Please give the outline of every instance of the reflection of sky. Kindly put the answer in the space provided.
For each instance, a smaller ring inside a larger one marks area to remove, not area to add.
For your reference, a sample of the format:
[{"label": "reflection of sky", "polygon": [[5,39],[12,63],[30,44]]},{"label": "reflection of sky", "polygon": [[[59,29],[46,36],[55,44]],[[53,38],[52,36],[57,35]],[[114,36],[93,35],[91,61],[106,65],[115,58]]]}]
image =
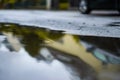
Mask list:
[{"label": "reflection of sky", "polygon": [[[14,52],[9,52],[9,51],[3,44],[0,48],[0,80],[71,80],[71,75],[66,69],[64,65],[65,64],[63,64],[57,60],[53,60],[53,62],[49,63],[49,64],[44,61],[37,62],[35,58],[30,57],[24,49],[21,49],[18,53]],[[78,80],[80,80],[79,78]]]},{"label": "reflection of sky", "polygon": [[5,36],[1,36],[0,34],[0,46],[3,40],[4,41],[5,40]]}]

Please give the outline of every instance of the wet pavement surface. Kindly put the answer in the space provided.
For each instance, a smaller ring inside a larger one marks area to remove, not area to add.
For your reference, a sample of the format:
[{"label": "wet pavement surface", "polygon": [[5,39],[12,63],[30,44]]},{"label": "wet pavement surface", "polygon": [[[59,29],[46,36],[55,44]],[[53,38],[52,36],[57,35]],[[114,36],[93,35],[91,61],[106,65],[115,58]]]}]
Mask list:
[{"label": "wet pavement surface", "polygon": [[46,28],[40,28],[32,26],[26,26],[15,24],[9,24],[1,23],[0,26],[0,76],[0,80],[120,80],[120,38],[97,37],[93,37],[73,35],[60,31],[51,30]]},{"label": "wet pavement surface", "polygon": [[54,30],[59,30],[66,31],[68,33],[80,35],[96,36],[111,37],[120,38],[120,24],[119,26],[120,20],[120,15],[115,11],[97,11],[92,13],[88,15],[84,15],[77,11],[51,11],[33,10],[0,10],[0,22],[9,23],[16,23],[22,25],[35,26],[47,28]]}]

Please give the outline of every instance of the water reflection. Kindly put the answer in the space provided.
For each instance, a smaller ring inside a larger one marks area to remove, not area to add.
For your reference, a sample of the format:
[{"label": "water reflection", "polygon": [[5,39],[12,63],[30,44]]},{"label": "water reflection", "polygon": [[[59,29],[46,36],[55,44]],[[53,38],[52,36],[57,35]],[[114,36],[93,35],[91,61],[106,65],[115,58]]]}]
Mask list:
[{"label": "water reflection", "polygon": [[[42,29],[36,28],[38,27],[34,28],[30,25],[28,29],[27,27],[29,26],[22,26],[14,24],[0,24],[0,64],[1,62],[0,69],[0,80],[119,80],[120,78],[119,76],[120,72],[120,65],[118,64],[109,64],[111,63],[105,64],[104,65],[102,61],[107,58],[102,57],[103,60],[102,60],[100,60],[94,56],[93,55],[93,50],[90,55],[90,53],[86,52],[86,49],[90,52],[88,49],[92,50],[93,45],[88,45],[89,43],[90,39],[88,39],[74,35],[64,34],[60,31],[61,32],[53,31],[48,29],[40,28]],[[89,40],[89,41],[87,41],[85,40]],[[103,47],[101,48],[100,46],[101,50]]]},{"label": "water reflection", "polygon": [[94,54],[92,55],[96,55],[94,56],[101,60],[105,63],[107,63],[120,64],[120,39],[118,38],[106,38],[94,37],[90,38],[92,37],[80,37],[81,39],[82,44],[83,42],[83,46],[84,44],[87,50],[88,51],[92,53]]},{"label": "water reflection", "polygon": [[55,31],[51,31],[47,29],[45,29],[31,28],[33,27],[29,28],[29,29],[23,26],[21,26],[13,24],[9,25],[10,24],[4,24],[6,25],[2,25],[2,27],[0,29],[1,32],[3,32],[3,34],[7,36],[7,39],[12,46],[15,45],[17,45],[13,48],[15,48],[19,45],[21,45],[18,43],[21,43],[25,49],[31,56],[36,57],[38,54],[39,56],[39,51],[44,44],[45,46],[45,42],[46,42],[50,40],[54,40],[55,41],[59,40],[63,35],[64,37],[64,34],[59,33]]}]

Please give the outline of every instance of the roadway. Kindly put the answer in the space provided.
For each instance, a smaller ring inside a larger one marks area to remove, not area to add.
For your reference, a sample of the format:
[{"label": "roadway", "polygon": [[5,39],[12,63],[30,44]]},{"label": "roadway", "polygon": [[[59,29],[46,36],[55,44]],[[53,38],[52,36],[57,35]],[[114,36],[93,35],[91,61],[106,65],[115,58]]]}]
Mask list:
[{"label": "roadway", "polygon": [[120,15],[115,11],[95,11],[91,13],[93,14],[87,15],[80,14],[78,11],[53,11],[35,10],[0,10],[0,22],[3,23],[16,23],[22,25],[27,25],[31,26],[42,27],[54,30],[66,31],[64,32],[66,33],[78,35],[93,36],[105,37],[109,37],[120,38]]}]

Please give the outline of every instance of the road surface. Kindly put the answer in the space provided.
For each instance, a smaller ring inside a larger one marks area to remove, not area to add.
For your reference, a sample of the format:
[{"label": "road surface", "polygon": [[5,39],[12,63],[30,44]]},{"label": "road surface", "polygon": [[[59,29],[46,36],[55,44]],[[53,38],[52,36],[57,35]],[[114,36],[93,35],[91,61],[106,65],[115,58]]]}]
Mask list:
[{"label": "road surface", "polygon": [[106,11],[97,12],[99,11],[93,12],[93,13],[89,15],[85,15],[81,14],[77,11],[50,11],[32,10],[0,10],[0,22],[3,23],[16,23],[22,25],[27,25],[31,26],[42,27],[55,30],[65,31],[65,33],[68,33],[78,35],[92,36],[96,36],[109,37],[120,38],[120,17],[117,12],[109,11],[110,12]]}]

